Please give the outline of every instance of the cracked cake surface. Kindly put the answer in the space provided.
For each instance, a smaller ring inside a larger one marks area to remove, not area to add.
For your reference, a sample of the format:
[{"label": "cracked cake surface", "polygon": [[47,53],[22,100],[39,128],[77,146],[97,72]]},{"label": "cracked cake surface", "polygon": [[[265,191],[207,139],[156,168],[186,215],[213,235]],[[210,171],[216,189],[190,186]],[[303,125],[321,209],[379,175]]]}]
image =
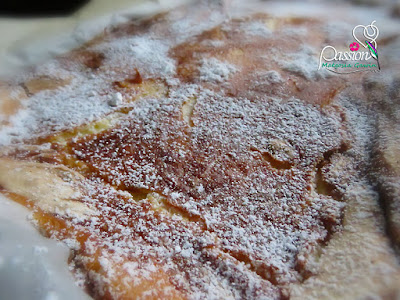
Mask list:
[{"label": "cracked cake surface", "polygon": [[[104,33],[81,47],[0,85],[3,109],[0,126],[0,185],[2,193],[31,209],[33,222],[44,235],[64,242],[71,250],[69,264],[79,284],[95,299],[285,299],[289,298],[342,299],[366,298],[371,296],[394,297],[399,295],[400,268],[384,228],[385,222],[371,178],[376,123],[373,107],[368,106],[360,78],[345,78],[317,70],[317,51],[324,43],[323,21],[307,17],[276,17],[260,12],[228,17],[222,10],[207,8],[199,4],[195,9],[184,7],[146,19],[135,20],[107,29]],[[395,160],[394,146],[388,142],[380,147],[388,160]]]}]

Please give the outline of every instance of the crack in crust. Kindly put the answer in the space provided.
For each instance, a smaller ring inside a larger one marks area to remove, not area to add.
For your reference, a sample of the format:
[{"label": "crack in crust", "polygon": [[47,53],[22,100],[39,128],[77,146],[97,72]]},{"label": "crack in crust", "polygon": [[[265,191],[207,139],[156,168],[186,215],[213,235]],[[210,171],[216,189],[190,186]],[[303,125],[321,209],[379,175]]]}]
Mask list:
[{"label": "crack in crust", "polygon": [[[298,47],[302,40],[285,28],[295,25],[305,30],[303,40],[310,40],[310,46],[319,47],[324,40],[320,21],[301,18],[277,18],[261,13],[249,17],[222,22],[224,18],[202,10],[176,24],[185,12],[177,11],[122,25],[56,61],[72,80],[60,81],[38,74],[22,85],[31,100],[44,106],[62,93],[66,102],[75,108],[84,103],[90,107],[94,103],[100,107],[99,114],[83,114],[82,119],[73,119],[74,111],[69,111],[72,122],[65,127],[52,112],[37,116],[38,126],[21,146],[3,150],[0,157],[0,186],[19,202],[33,209],[35,221],[46,235],[65,241],[72,250],[70,262],[92,296],[101,299],[159,298],[164,299],[212,298],[241,299],[287,299],[293,286],[306,284],[329,273],[321,273],[318,263],[342,229],[344,208],[348,197],[343,180],[350,154],[349,128],[337,96],[346,86],[340,77],[329,78],[298,65],[289,58],[299,51],[312,60],[311,52]],[[206,18],[213,24],[207,28],[186,25]],[[108,98],[117,93],[121,102],[105,109]],[[264,55],[266,50],[274,52],[274,57]],[[90,80],[90,89],[80,86]],[[353,157],[365,157],[362,150]],[[17,180],[23,180],[23,184],[16,186]],[[182,38],[189,31],[191,36]]]}]

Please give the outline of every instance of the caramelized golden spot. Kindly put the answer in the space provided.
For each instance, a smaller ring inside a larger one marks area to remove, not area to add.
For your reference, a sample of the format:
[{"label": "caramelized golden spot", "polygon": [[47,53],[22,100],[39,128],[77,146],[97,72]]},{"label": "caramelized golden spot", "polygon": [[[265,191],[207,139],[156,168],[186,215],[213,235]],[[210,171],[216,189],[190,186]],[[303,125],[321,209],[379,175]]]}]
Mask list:
[{"label": "caramelized golden spot", "polygon": [[171,205],[165,197],[155,192],[151,192],[147,194],[146,199],[152,206],[152,210],[165,214],[169,216],[179,216],[181,221],[188,222],[196,222],[200,224],[204,228],[206,227],[203,221],[198,217],[190,214],[184,210],[178,207]]},{"label": "caramelized golden spot", "polygon": [[[187,298],[171,284],[169,275],[167,274],[161,269],[154,271],[146,276],[133,278],[128,282],[126,282],[126,278],[130,278],[128,271],[117,265],[115,275],[110,278],[111,288],[121,293],[119,299],[123,300],[138,299],[155,299],[153,300],[161,299],[182,300]],[[103,272],[100,269],[100,274]]]},{"label": "caramelized golden spot", "polygon": [[114,127],[117,122],[126,115],[120,112],[116,112],[111,114],[100,120],[92,122],[88,124],[78,127],[74,128],[74,129],[62,132],[49,138],[49,142],[65,145],[67,143],[73,138],[78,137],[83,137],[89,135],[93,135],[97,134]]},{"label": "caramelized golden spot", "polygon": [[316,191],[317,193],[322,195],[331,196],[334,194],[335,188],[333,184],[331,184],[325,180],[322,173],[321,168],[317,168],[316,172],[315,183],[316,187]]},{"label": "caramelized golden spot", "polygon": [[194,125],[192,119],[192,117],[195,105],[196,105],[196,99],[195,97],[191,97],[184,102],[182,106],[182,114],[183,118],[187,124],[191,127],[195,126]]},{"label": "caramelized golden spot", "polygon": [[4,85],[0,83],[0,128],[3,126],[8,125],[10,117],[17,113],[21,106],[21,100],[26,99],[26,95],[24,91],[21,87],[14,87],[4,84]]},{"label": "caramelized golden spot", "polygon": [[91,69],[97,69],[102,66],[105,57],[103,53],[100,53],[89,51],[84,52],[80,53],[80,57],[81,59],[83,64],[87,67]]},{"label": "caramelized golden spot", "polygon": [[[72,138],[88,136],[89,135],[95,135],[114,127],[130,110],[129,108],[122,108],[99,120],[68,130],[62,132],[43,140],[45,142],[50,142],[64,145],[69,142]],[[134,101],[141,98],[150,97],[159,98],[167,94],[167,87],[162,83],[149,80],[150,81],[145,81],[139,84],[126,83],[125,88],[134,88],[134,96],[125,98],[129,101]]]},{"label": "caramelized golden spot", "polygon": [[113,82],[114,88],[122,90],[121,92],[129,93],[129,97],[126,98],[128,102],[132,102],[140,98],[149,97],[159,98],[165,96],[167,93],[167,88],[165,84],[161,82],[150,79],[148,80],[143,80],[139,72],[136,69],[136,73],[134,76],[126,78],[125,80]]},{"label": "caramelized golden spot", "polygon": [[117,81],[113,82],[113,85],[117,87],[123,88],[127,88],[135,84],[141,84],[143,81],[141,76],[138,70],[136,68],[136,72],[134,76],[126,79],[123,81]]},{"label": "caramelized golden spot", "polygon": [[80,202],[76,201],[81,195],[81,191],[77,184],[82,180],[82,176],[65,167],[41,163],[18,161],[7,159],[0,159],[0,186],[9,191],[27,198],[44,211],[56,213],[73,213],[77,215],[89,215],[95,213],[88,207]]},{"label": "caramelized golden spot", "polygon": [[134,87],[136,94],[131,98],[131,102],[141,98],[148,97],[159,98],[165,96],[167,93],[167,87],[162,83],[150,80],[146,81],[144,81],[140,84],[135,87]]},{"label": "caramelized golden spot", "polygon": [[32,204],[27,197],[11,192],[5,189],[0,185],[0,193],[1,193],[8,198],[26,207],[31,208],[32,208]]},{"label": "caramelized golden spot", "polygon": [[291,16],[293,17],[284,18],[284,20],[286,24],[297,25],[304,25],[312,23],[315,23],[315,21],[307,17],[301,17]]},{"label": "caramelized golden spot", "polygon": [[53,90],[67,85],[72,80],[68,79],[65,79],[53,78],[46,76],[42,76],[37,78],[32,79],[27,82],[23,83],[26,88],[28,93],[31,94],[35,94],[41,91],[46,90]]},{"label": "caramelized golden spot", "polygon": [[265,21],[265,23],[266,27],[272,31],[274,31],[278,29],[282,24],[282,20],[275,18],[270,18]]},{"label": "caramelized golden spot", "polygon": [[[164,272],[160,267],[154,270],[143,274],[138,274],[134,277],[131,276],[129,269],[129,264],[137,264],[141,262],[136,259],[128,258],[123,256],[118,259],[118,262],[110,260],[109,253],[103,250],[98,249],[95,253],[85,251],[74,259],[81,268],[89,270],[104,278],[108,283],[107,285],[98,287],[94,293],[95,298],[108,298],[112,299],[118,295],[117,299],[123,300],[138,299],[147,299],[151,300],[164,299],[179,300],[187,299],[170,281],[170,276]],[[101,264],[106,260],[111,264]],[[91,275],[88,280],[93,280],[96,285],[95,278],[91,279]]]},{"label": "caramelized golden spot", "polygon": [[243,65],[245,64],[247,60],[245,56],[245,50],[244,50],[240,48],[231,48],[233,49],[229,49],[227,53],[223,56],[225,57],[220,57],[222,60],[234,65]]},{"label": "caramelized golden spot", "polygon": [[281,161],[276,159],[273,155],[268,152],[263,152],[265,153],[262,153],[264,159],[270,163],[273,168],[278,169],[290,169],[292,166],[292,164],[286,161]]},{"label": "caramelized golden spot", "polygon": [[272,139],[265,148],[261,148],[259,149],[255,147],[251,147],[251,151],[257,151],[261,153],[263,158],[270,163],[271,166],[276,169],[290,169],[294,164],[294,162],[297,156],[295,151],[291,145],[284,141],[279,139]]},{"label": "caramelized golden spot", "polygon": [[202,34],[201,37],[205,39],[216,40],[226,40],[226,34],[224,30],[222,30],[220,26],[218,26]]},{"label": "caramelized golden spot", "polygon": [[[84,176],[89,176],[91,175],[91,171],[89,167],[85,162],[78,160],[77,160],[72,156],[68,154],[62,156],[62,163],[72,169],[78,172]],[[68,151],[68,147],[66,147],[66,151]]]},{"label": "caramelized golden spot", "polygon": [[151,193],[152,193],[150,190],[146,189],[142,189],[138,188],[134,189],[130,188],[128,192],[132,198],[133,199],[137,201],[139,201],[148,198]]}]

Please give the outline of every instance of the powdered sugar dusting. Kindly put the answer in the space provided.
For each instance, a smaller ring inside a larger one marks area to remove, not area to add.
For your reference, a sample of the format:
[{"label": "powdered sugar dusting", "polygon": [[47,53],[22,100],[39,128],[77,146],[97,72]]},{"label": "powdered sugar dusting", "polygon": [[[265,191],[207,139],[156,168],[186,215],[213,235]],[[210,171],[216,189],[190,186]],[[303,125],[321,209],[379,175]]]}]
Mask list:
[{"label": "powdered sugar dusting", "polygon": [[[31,136],[41,137],[95,120],[116,109],[121,109],[123,116],[109,128],[95,134],[82,134],[66,141],[66,147],[55,142],[50,145],[58,162],[83,172],[81,201],[100,213],[85,217],[52,215],[74,228],[65,237],[52,227],[38,222],[48,233],[64,240],[75,251],[71,261],[77,274],[85,274],[84,281],[95,297],[127,297],[133,293],[139,297],[206,299],[273,299],[282,297],[291,283],[301,283],[312,275],[316,267],[310,256],[326,245],[341,226],[345,203],[341,197],[353,179],[350,175],[343,184],[343,172],[335,172],[336,163],[344,158],[350,144],[347,124],[344,124],[343,107],[340,103],[316,105],[306,97],[321,93],[316,84],[301,84],[313,80],[322,80],[326,76],[316,70],[316,58],[314,49],[302,47],[300,52],[277,55],[277,59],[265,57],[265,65],[259,64],[268,38],[272,38],[276,46],[298,44],[296,40],[274,39],[262,22],[230,21],[220,25],[224,18],[221,13],[204,10],[202,14],[177,10],[153,23],[147,20],[141,25],[137,21],[107,35],[104,42],[91,45],[73,62],[63,60],[66,78],[72,78],[67,86],[35,93],[11,122],[14,127],[4,127],[1,135],[5,144]],[[238,33],[238,25],[258,38],[246,40],[242,50],[227,51],[227,41],[218,43],[220,50],[208,49],[211,41]],[[246,79],[252,71],[263,85],[263,93],[253,93]],[[166,92],[155,95],[150,89],[158,82],[165,82]],[[305,90],[303,99],[294,96],[292,82],[299,83],[293,87]],[[17,151],[16,157],[41,161],[26,150],[26,156]],[[288,88],[270,94],[267,89],[281,85]],[[180,47],[188,47],[190,54],[180,58]],[[142,87],[147,96],[134,98]],[[83,63],[79,61],[85,54],[90,58]],[[185,59],[193,59],[194,63],[182,64]],[[208,34],[200,34],[216,25]],[[354,152],[364,155],[357,147]],[[190,102],[190,109],[182,112]],[[249,93],[239,93],[243,88]]]},{"label": "powdered sugar dusting", "polygon": [[224,82],[228,79],[230,75],[234,74],[237,70],[237,68],[231,64],[222,62],[215,58],[211,58],[207,59],[202,59],[201,65],[199,69],[200,73],[200,80],[218,83]]},{"label": "powdered sugar dusting", "polygon": [[170,26],[177,43],[181,43],[221,23],[225,20],[225,16],[219,8],[214,6],[217,5],[218,7],[218,2],[204,3],[199,1],[197,9],[202,10],[204,14],[198,14],[196,9],[186,10],[177,10],[170,13],[168,17],[171,23]]},{"label": "powdered sugar dusting", "polygon": [[291,71],[305,77],[307,79],[316,79],[325,78],[328,74],[322,70],[318,70],[317,65],[318,67],[318,62],[317,51],[308,46],[303,46],[298,52],[292,53],[287,55],[287,60],[282,61],[280,63],[285,70]]},{"label": "powdered sugar dusting", "polygon": [[[294,271],[297,251],[311,243],[325,239],[327,232],[318,219],[326,214],[335,219],[339,216],[342,205],[327,197],[322,197],[304,210],[300,205],[310,196],[307,191],[311,183],[306,180],[305,174],[313,173],[314,166],[327,150],[338,148],[341,142],[340,125],[336,119],[322,115],[319,111],[298,101],[291,101],[283,104],[268,98],[255,101],[225,97],[209,91],[202,91],[197,87],[197,102],[193,118],[194,125],[188,141],[184,128],[186,124],[178,119],[182,103],[192,94],[193,86],[174,91],[169,98],[156,101],[140,101],[131,113],[132,117],[106,135],[92,141],[78,142],[74,147],[77,156],[91,165],[114,185],[122,185],[130,189],[143,188],[151,190],[161,190],[170,204],[200,218],[210,232],[215,233],[220,240],[222,249],[235,257],[241,253],[251,261],[259,261],[258,265],[251,266],[262,276],[278,282],[296,279],[299,275]],[[272,139],[289,141],[292,147],[301,153],[303,159],[297,158],[294,167],[287,171],[274,171],[253,149],[266,150]],[[130,149],[118,155],[109,155],[121,141],[130,145]],[[164,149],[163,156],[149,156],[153,149]],[[139,142],[143,133],[147,138],[145,144]],[[238,168],[240,164],[246,164],[246,172]],[[280,270],[267,276],[270,268]],[[190,252],[181,250],[181,255],[191,256]],[[295,230],[290,224],[302,224]],[[162,126],[169,121],[168,129]],[[295,114],[296,122],[290,122]],[[202,149],[214,149],[210,153]],[[174,137],[167,133],[173,130]],[[193,185],[194,190],[186,188]],[[108,170],[120,170],[115,173]]]},{"label": "powdered sugar dusting", "polygon": [[104,52],[109,60],[109,64],[117,68],[124,68],[128,65],[133,66],[143,71],[148,76],[169,76],[175,74],[175,62],[170,58],[169,58],[167,53],[170,47],[167,41],[147,35],[147,36],[120,38],[114,40],[109,43],[103,44],[93,48],[97,51]]},{"label": "powdered sugar dusting", "polygon": [[272,31],[267,27],[265,23],[259,22],[251,22],[247,23],[244,23],[242,27],[242,28],[246,33],[247,34],[251,36],[256,36],[269,37],[272,33]]},{"label": "powdered sugar dusting", "polygon": [[[51,132],[56,132],[71,127],[71,125],[77,125],[94,120],[103,115],[111,110],[107,103],[107,97],[98,95],[94,96],[90,93],[94,90],[101,90],[103,81],[99,79],[90,80],[77,75],[68,86],[59,88],[55,90],[47,90],[30,97],[29,101],[24,102],[24,108],[19,111],[18,114],[12,117],[11,122],[12,126],[3,127],[0,131],[0,144],[5,145],[18,142],[22,140],[36,137]],[[87,81],[83,85],[82,81]]]}]

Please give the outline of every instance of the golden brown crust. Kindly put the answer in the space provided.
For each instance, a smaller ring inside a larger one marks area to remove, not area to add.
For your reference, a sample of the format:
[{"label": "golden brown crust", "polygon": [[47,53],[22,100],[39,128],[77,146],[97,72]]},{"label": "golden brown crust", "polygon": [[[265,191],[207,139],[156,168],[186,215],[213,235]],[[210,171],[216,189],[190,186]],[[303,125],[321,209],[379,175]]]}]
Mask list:
[{"label": "golden brown crust", "polygon": [[[25,197],[41,230],[47,235],[65,241],[72,250],[71,264],[91,295],[96,298],[194,299],[198,298],[269,299],[307,296],[311,298],[356,298],[396,294],[400,271],[383,229],[383,223],[377,201],[366,175],[370,167],[369,138],[375,134],[364,95],[356,93],[350,84],[359,85],[360,79],[348,79],[319,72],[310,62],[317,63],[316,52],[324,43],[323,21],[309,18],[278,18],[262,13],[226,20],[224,15],[201,7],[188,13],[185,8],[144,20],[131,22],[112,29],[81,48],[38,68],[25,77],[22,85],[29,96],[23,109],[11,109],[7,115],[26,112],[17,122],[3,128],[1,137],[0,184],[6,191]],[[396,146],[386,142],[381,148],[386,163],[396,172]]]}]

